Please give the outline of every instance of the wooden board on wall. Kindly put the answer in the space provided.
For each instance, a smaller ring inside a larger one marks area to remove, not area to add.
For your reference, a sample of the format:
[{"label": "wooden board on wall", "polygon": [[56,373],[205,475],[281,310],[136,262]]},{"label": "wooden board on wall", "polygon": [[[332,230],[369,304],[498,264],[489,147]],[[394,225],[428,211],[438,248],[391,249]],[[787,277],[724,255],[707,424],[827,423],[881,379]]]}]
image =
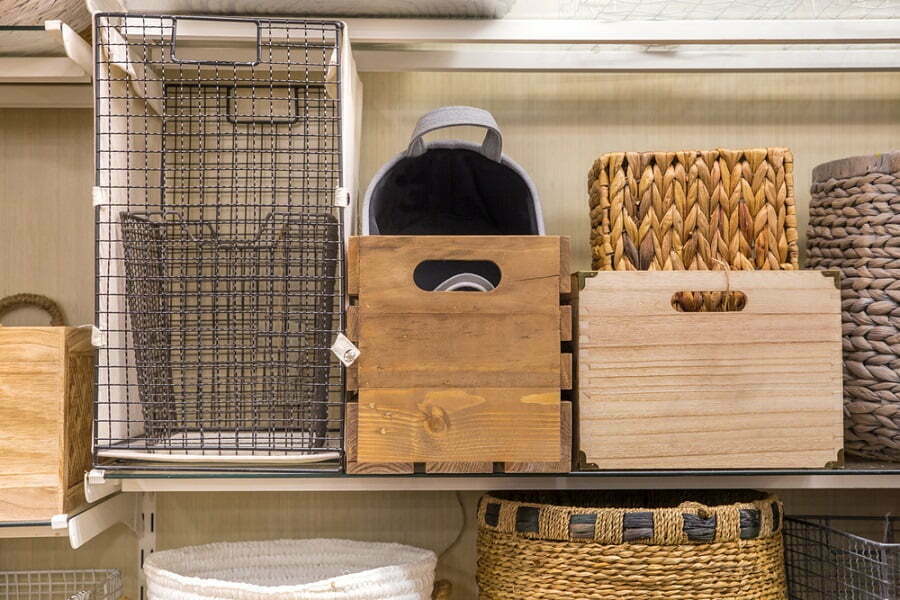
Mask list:
[{"label": "wooden board on wall", "polygon": [[[601,469],[822,467],[836,459],[843,445],[840,294],[833,277],[815,271],[692,272],[601,272],[587,280],[579,296],[579,442],[588,462]],[[678,312],[671,303],[678,291],[719,291],[727,289],[745,292],[748,302],[741,312]]]}]

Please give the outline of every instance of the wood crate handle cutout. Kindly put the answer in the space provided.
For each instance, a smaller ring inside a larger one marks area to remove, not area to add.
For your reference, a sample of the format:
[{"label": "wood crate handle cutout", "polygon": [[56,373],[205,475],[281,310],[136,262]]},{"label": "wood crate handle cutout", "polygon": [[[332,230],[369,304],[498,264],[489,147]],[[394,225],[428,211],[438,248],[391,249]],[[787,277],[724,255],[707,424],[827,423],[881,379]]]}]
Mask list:
[{"label": "wood crate handle cutout", "polygon": [[[719,311],[723,313],[764,314],[774,311],[792,313],[817,313],[821,308],[816,304],[809,304],[807,295],[792,293],[798,286],[809,285],[808,271],[782,271],[775,280],[767,271],[636,271],[624,273],[616,272],[616,282],[622,282],[625,276],[635,285],[628,288],[617,309],[604,302],[603,309],[608,315],[610,310],[617,310],[623,314],[668,314],[677,309],[672,302],[679,294],[695,292],[706,294],[743,294],[746,303],[739,309],[735,308]],[[585,280],[585,289],[591,294],[618,294],[623,291],[604,286],[605,271]],[[823,289],[834,288],[833,274],[823,272],[824,277],[818,287]],[[589,315],[593,312],[590,305],[581,305],[581,311]],[[635,294],[631,288],[640,288]],[[688,312],[684,318],[692,318]]]}]

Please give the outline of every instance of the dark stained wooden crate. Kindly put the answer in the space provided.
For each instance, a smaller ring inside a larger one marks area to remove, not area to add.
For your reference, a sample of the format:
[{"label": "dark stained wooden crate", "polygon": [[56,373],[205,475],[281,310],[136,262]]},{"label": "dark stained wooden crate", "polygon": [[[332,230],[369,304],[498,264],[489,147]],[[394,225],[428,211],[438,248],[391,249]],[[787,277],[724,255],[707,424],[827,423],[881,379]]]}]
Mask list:
[{"label": "dark stained wooden crate", "polygon": [[[347,427],[348,470],[366,471],[365,465],[393,465],[394,472],[411,472],[413,463],[425,463],[426,472],[492,472],[497,462],[515,469],[538,463],[550,473],[561,469],[561,438],[566,412],[560,408],[561,393],[572,388],[571,353],[561,351],[572,335],[568,238],[545,236],[369,236],[350,239],[347,286],[354,303],[348,312],[348,336],[360,347],[361,355],[348,371],[348,389],[358,404],[347,411],[357,419]],[[502,273],[499,285],[491,292],[431,292],[419,288],[412,277],[417,265],[428,260],[493,261]]]}]

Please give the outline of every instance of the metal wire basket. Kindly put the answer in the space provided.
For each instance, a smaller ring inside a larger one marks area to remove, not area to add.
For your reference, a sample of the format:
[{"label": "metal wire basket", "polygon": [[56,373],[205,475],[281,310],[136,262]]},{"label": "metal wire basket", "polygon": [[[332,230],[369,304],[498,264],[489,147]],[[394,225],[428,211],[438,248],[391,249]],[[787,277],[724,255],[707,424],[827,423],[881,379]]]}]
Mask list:
[{"label": "metal wire basket", "polygon": [[119,570],[53,570],[51,571],[14,571],[0,572],[0,598],[7,600],[118,600],[122,594],[122,584]]},{"label": "metal wire basket", "polygon": [[104,337],[98,360],[95,459],[107,466],[189,468],[214,461],[216,468],[294,468],[327,461],[325,468],[338,469],[341,457],[343,372],[328,348],[343,327],[344,209],[336,205],[334,193],[342,187],[341,74],[342,25],[335,22],[277,19],[244,19],[103,14],[96,17],[97,236],[97,324]]},{"label": "metal wire basket", "polygon": [[893,542],[900,527],[900,517],[786,517],[784,528],[785,556],[790,600],[895,600],[900,598],[900,542]]}]

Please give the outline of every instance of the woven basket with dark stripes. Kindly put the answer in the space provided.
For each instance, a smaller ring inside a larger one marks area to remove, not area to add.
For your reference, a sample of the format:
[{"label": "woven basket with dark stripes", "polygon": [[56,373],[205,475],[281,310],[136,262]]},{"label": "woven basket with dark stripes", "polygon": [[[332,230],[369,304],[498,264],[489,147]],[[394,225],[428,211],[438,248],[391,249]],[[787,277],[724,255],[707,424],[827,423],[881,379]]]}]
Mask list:
[{"label": "woven basket with dark stripes", "polygon": [[477,516],[479,525],[477,577],[481,600],[519,599],[540,600],[686,599],[783,600],[787,598],[781,533],[783,509],[774,496],[752,491],[649,492],[515,492],[484,495],[479,503]]}]

